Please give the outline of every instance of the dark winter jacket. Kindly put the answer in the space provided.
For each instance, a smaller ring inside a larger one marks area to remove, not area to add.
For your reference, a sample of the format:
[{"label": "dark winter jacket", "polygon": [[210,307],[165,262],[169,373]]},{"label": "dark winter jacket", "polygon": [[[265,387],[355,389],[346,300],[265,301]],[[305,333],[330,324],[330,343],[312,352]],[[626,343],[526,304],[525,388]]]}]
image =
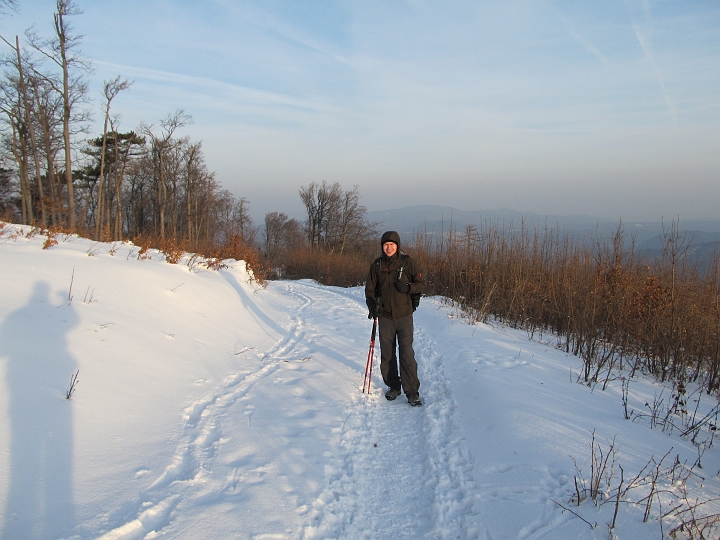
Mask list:
[{"label": "dark winter jacket", "polygon": [[[367,275],[365,291],[368,308],[371,309],[375,302],[376,290],[382,301],[383,311],[382,316],[394,319],[402,318],[413,313],[413,308],[410,294],[423,293],[425,281],[414,259],[409,256],[405,256],[404,266],[401,281],[410,284],[410,293],[401,293],[396,290],[394,283],[399,277],[401,252],[399,246],[399,238],[384,240],[395,242],[398,246],[398,250],[390,259],[384,254],[373,262]],[[379,286],[378,283],[378,262],[379,266]]]}]

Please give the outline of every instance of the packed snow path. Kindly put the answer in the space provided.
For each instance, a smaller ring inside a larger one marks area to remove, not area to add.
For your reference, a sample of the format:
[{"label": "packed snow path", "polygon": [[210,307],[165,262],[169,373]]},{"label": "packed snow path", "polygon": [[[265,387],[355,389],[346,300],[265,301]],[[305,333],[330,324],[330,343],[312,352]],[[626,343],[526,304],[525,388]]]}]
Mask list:
[{"label": "packed snow path", "polygon": [[410,407],[403,395],[391,403],[384,399],[385,389],[377,378],[370,395],[355,394],[344,419],[339,455],[330,471],[330,486],[316,502],[312,525],[305,530],[305,538],[475,538],[475,532],[466,522],[471,515],[474,493],[467,453],[462,453],[452,415],[454,405],[442,368],[442,359],[420,325],[415,326],[415,349],[420,362],[421,393],[426,404],[420,408]]}]

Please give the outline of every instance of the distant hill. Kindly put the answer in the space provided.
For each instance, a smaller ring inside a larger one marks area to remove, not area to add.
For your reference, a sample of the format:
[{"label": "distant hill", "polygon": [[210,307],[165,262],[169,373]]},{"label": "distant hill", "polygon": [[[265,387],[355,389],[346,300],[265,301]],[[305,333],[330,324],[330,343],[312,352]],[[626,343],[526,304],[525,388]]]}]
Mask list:
[{"label": "distant hill", "polygon": [[[522,221],[529,230],[548,228],[561,231],[574,238],[586,239],[610,237],[617,231],[620,221],[584,215],[543,215],[503,208],[477,211],[466,211],[440,205],[419,205],[396,209],[367,212],[368,220],[380,223],[378,231],[394,230],[409,242],[417,233],[437,235],[451,230],[462,232],[469,226],[479,227],[490,224],[510,230],[518,228]],[[720,249],[720,220],[680,220],[680,230],[689,244],[692,260],[698,260],[708,257]],[[634,240],[637,251],[659,256],[662,252],[663,222],[628,222],[622,223],[627,244]],[[668,220],[664,224],[667,230],[673,220]]]},{"label": "distant hill", "polygon": [[552,227],[571,228],[586,228],[597,223],[601,223],[605,226],[615,226],[614,222],[595,217],[579,215],[557,216],[550,215],[546,216],[532,213],[523,213],[510,209],[499,209],[475,211],[465,211],[445,206],[431,205],[420,205],[396,209],[368,212],[367,216],[370,221],[381,222],[384,229],[396,230],[402,235],[411,235],[417,232],[437,233],[450,230],[462,231],[468,226],[479,226],[484,223],[492,223],[509,227],[520,224],[523,218],[526,224]]}]

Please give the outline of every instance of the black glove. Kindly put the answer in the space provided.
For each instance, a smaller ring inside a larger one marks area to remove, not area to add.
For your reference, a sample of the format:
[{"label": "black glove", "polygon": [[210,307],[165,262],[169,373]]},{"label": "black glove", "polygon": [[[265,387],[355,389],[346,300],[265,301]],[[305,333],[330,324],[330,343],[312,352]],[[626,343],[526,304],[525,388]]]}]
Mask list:
[{"label": "black glove", "polygon": [[409,293],[410,291],[410,284],[408,283],[404,283],[399,281],[395,281],[394,285],[397,291],[401,293]]},{"label": "black glove", "polygon": [[381,316],[383,311],[381,298],[375,298],[374,302],[368,301],[369,312],[368,319],[372,319]]}]

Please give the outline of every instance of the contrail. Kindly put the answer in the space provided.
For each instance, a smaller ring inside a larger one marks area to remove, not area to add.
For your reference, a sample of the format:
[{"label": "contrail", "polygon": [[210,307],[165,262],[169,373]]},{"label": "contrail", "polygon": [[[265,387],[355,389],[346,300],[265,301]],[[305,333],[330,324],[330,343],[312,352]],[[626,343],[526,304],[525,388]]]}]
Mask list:
[{"label": "contrail", "polygon": [[579,33],[558,10],[557,12],[557,16],[563,24],[566,30],[575,40],[579,42],[582,47],[592,55],[596,57],[602,64],[608,64],[608,59],[595,45],[581,35]]},{"label": "contrail", "polygon": [[[650,40],[642,31],[638,26],[635,21],[630,10],[629,2],[626,1],[631,22],[636,38],[642,49],[654,73],[663,94],[666,105],[673,121],[677,121],[677,108],[670,96],[665,85],[664,79],[657,65]],[[650,12],[647,0],[640,0],[646,19],[650,20]]]}]

